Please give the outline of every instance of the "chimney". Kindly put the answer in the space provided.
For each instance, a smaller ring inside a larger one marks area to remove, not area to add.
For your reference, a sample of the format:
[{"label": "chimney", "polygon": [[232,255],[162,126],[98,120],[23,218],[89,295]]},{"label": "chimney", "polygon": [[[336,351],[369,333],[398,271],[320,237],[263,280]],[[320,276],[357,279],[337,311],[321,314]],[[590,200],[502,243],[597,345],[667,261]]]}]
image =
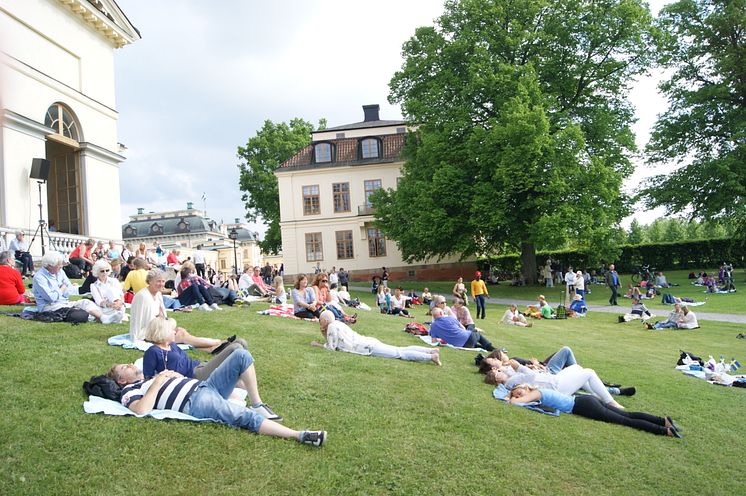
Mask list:
[{"label": "chimney", "polygon": [[187,202],[187,209],[189,210],[193,209],[193,202]]},{"label": "chimney", "polygon": [[364,122],[376,121],[380,120],[379,115],[380,105],[376,104],[372,105],[363,105],[364,117]]},{"label": "chimney", "polygon": [[137,210],[137,214],[140,215],[144,214],[144,208],[138,208]]}]

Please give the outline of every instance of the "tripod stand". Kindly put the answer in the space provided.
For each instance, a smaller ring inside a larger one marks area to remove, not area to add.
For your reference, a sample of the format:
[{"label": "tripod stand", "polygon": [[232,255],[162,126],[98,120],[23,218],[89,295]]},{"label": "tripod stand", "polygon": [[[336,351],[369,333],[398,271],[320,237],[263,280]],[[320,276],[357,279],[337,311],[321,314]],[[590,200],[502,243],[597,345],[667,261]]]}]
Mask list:
[{"label": "tripod stand", "polygon": [[42,256],[46,255],[45,254],[46,248],[44,241],[44,235],[46,231],[47,237],[51,242],[51,237],[46,227],[46,222],[43,218],[42,205],[42,193],[41,189],[42,185],[46,181],[38,180],[38,189],[39,201],[38,205],[39,211],[39,218],[38,225],[35,231],[29,244],[29,252],[38,233],[40,236],[41,248]]}]

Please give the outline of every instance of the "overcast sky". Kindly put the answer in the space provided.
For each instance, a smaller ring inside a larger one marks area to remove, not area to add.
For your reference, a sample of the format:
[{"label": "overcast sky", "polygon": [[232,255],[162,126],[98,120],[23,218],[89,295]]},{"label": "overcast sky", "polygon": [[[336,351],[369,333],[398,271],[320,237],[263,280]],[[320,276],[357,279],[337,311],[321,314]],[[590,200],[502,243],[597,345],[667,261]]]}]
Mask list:
[{"label": "overcast sky", "polygon": [[[229,222],[245,214],[238,185],[237,148],[255,134],[267,118],[276,122],[298,117],[314,122],[326,117],[329,127],[361,121],[363,104],[381,104],[381,119],[401,119],[399,108],[387,104],[388,80],[402,65],[401,47],[418,26],[429,25],[442,13],[443,0],[379,0],[375,3],[334,0],[296,0],[280,2],[183,0],[179,1],[119,0],[119,5],[141,33],[143,39],[116,52],[117,107],[120,113],[119,140],[128,147],[120,176],[123,222],[141,206],[150,212],[184,208],[189,200],[202,209],[202,194],[206,192],[208,217]],[[644,146],[656,114],[665,109],[665,102],[656,92],[656,76],[638,82],[630,96],[637,108],[639,121],[635,128],[639,146]],[[627,186],[632,189],[652,170],[641,165]],[[661,212],[650,212],[637,216],[644,223],[654,220]],[[665,0],[654,0],[649,3],[655,14]],[[263,233],[262,225],[254,228]]]}]

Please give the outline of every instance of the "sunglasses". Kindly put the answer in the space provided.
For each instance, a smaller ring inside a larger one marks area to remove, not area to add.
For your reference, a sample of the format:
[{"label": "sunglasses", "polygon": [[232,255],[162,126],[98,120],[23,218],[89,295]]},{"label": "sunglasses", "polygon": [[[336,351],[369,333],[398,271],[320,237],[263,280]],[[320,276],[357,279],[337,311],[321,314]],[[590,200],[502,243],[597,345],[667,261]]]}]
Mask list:
[{"label": "sunglasses", "polygon": [[111,269],[104,269],[100,270],[100,273],[107,273],[111,272]]},{"label": "sunglasses", "polygon": [[321,280],[321,282],[328,282],[328,280],[324,279],[325,280]]}]

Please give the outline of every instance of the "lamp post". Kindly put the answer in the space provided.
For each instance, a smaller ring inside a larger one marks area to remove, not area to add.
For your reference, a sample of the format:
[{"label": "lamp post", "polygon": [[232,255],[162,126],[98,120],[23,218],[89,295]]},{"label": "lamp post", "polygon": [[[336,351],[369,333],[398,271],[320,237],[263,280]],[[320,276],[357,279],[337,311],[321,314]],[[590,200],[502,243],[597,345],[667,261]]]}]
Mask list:
[{"label": "lamp post", "polygon": [[235,228],[232,228],[229,234],[229,239],[233,240],[234,254],[234,267],[235,275],[238,276],[239,274],[237,260],[237,248],[236,243],[238,236],[238,234]]}]

